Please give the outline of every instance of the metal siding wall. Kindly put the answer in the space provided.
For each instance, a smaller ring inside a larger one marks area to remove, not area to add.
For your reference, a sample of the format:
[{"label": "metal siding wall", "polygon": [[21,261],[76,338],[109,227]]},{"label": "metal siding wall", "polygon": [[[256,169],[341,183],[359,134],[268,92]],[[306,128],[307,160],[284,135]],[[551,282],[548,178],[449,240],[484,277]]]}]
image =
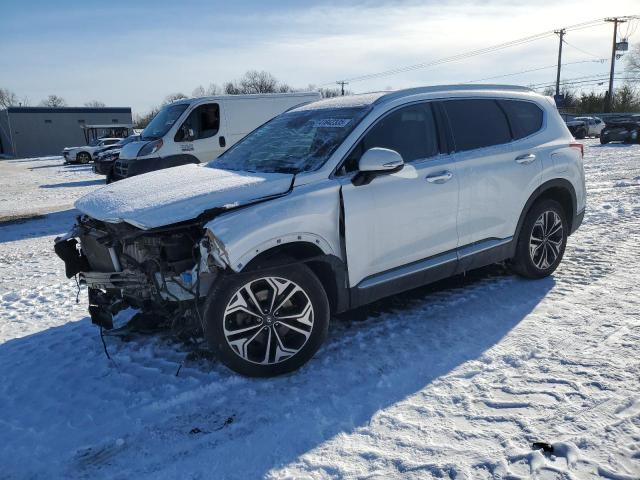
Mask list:
[{"label": "metal siding wall", "polygon": [[7,155],[13,155],[13,148],[9,134],[10,131],[8,121],[8,115],[6,110],[0,110],[0,141],[2,145],[2,149],[0,150],[0,154]]},{"label": "metal siding wall", "polygon": [[[25,158],[37,156],[60,155],[63,148],[83,145],[86,143],[81,125],[78,121],[83,119],[87,125],[96,124],[111,124],[114,119],[119,123],[128,124],[132,123],[131,113],[117,113],[103,112],[79,113],[57,112],[48,113],[26,112],[9,112],[14,141],[17,151],[16,156]],[[51,123],[45,123],[45,120],[51,120]]]}]

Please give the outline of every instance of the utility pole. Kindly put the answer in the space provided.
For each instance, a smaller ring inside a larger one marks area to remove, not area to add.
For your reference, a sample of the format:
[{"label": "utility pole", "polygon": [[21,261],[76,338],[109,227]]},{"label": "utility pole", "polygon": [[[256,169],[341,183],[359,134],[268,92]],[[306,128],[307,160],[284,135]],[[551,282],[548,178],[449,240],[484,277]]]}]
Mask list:
[{"label": "utility pole", "polygon": [[341,86],[341,95],[344,96],[345,92],[345,85],[348,85],[349,83],[349,82],[342,80],[344,81],[340,81],[336,82],[337,84]]},{"label": "utility pole", "polygon": [[557,69],[556,88],[555,92],[556,96],[560,96],[560,84],[561,66],[562,56],[563,38],[566,32],[565,28],[553,32],[559,35],[559,47],[558,56]]},{"label": "utility pole", "polygon": [[614,23],[612,50],[611,62],[610,69],[609,86],[607,94],[605,100],[605,113],[610,113],[612,105],[613,99],[613,85],[615,66],[616,57],[617,35],[617,27],[619,23],[625,23],[627,20],[616,17],[611,18],[606,18],[605,21]]}]

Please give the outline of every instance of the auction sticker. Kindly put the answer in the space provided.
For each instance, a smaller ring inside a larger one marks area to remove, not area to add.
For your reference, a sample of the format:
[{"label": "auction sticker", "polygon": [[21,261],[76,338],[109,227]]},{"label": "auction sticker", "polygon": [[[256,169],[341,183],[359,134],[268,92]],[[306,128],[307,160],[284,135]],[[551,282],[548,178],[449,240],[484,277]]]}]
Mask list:
[{"label": "auction sticker", "polygon": [[351,121],[351,119],[339,118],[327,118],[323,119],[313,120],[313,126],[317,128],[342,128],[348,125]]}]

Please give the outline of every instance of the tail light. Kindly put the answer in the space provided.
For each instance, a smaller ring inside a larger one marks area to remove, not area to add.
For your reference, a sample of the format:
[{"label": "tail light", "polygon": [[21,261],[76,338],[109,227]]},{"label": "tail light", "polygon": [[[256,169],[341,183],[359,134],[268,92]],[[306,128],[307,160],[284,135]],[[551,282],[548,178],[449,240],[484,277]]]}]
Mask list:
[{"label": "tail light", "polygon": [[578,149],[580,151],[581,157],[582,158],[584,158],[584,146],[582,143],[574,142],[575,143],[571,143],[568,145],[572,148]]}]

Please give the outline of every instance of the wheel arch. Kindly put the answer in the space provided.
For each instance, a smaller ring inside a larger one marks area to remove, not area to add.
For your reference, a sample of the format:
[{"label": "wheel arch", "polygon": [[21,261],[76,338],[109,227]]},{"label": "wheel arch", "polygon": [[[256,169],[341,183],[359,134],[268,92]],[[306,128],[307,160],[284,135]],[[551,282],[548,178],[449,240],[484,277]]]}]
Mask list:
[{"label": "wheel arch", "polygon": [[334,255],[326,252],[316,243],[311,241],[296,241],[280,244],[262,251],[255,256],[242,268],[241,272],[253,271],[276,266],[281,266],[294,263],[302,263],[309,267],[323,286],[328,298],[332,313],[342,312],[348,308],[349,302],[346,269],[343,261]]},{"label": "wheel arch", "polygon": [[562,206],[566,215],[570,230],[570,235],[574,230],[573,226],[577,213],[577,198],[575,189],[571,183],[565,179],[558,178],[546,182],[540,186],[534,191],[525,204],[518,221],[514,237],[513,247],[514,251],[517,244],[522,226],[528,213],[536,202],[543,199],[551,199],[559,202]]}]

